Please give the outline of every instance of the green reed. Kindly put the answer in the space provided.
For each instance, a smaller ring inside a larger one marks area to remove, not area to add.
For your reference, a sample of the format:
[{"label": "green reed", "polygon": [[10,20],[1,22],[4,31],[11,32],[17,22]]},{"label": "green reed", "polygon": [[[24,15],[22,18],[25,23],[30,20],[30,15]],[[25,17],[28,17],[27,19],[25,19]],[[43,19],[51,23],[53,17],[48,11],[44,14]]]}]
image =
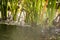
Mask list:
[{"label": "green reed", "polygon": [[43,0],[25,0],[24,3],[24,9],[26,12],[26,22],[29,23],[36,23],[40,21],[37,21],[41,18],[38,17],[40,17],[42,6],[42,2],[41,1]]},{"label": "green reed", "polygon": [[3,20],[6,20],[7,18],[7,6],[8,0],[1,0],[1,15]]},{"label": "green reed", "polygon": [[48,7],[45,8],[47,8],[47,12],[46,13],[45,12],[46,16],[44,14],[43,10],[44,12],[43,7],[43,2],[46,2],[43,0],[25,0],[24,3],[24,9],[26,12],[26,22],[29,23],[38,23],[43,24],[45,20],[44,17],[44,15],[46,17],[46,20],[47,18],[49,22],[47,23],[50,24],[51,24],[55,16],[56,12],[56,0],[48,0]]},{"label": "green reed", "polygon": [[47,10],[48,14],[48,18],[49,24],[51,24],[55,16],[56,12],[56,0],[48,0],[48,9]]},{"label": "green reed", "polygon": [[10,4],[10,9],[13,16],[13,20],[16,21],[17,12],[18,8],[18,0],[9,0]]},{"label": "green reed", "polygon": [[[43,4],[45,4],[45,0],[21,0],[23,1],[20,0],[21,1],[20,6],[20,11],[19,9],[20,13],[21,16],[21,12],[24,10],[26,13],[25,22],[29,24],[39,24],[37,23],[42,24],[44,24],[45,20],[48,19],[48,23],[49,25],[53,23],[52,22],[55,16],[56,10],[56,0],[48,0],[48,6],[46,7],[47,11],[48,12],[43,12],[45,11],[44,8]],[[9,1],[10,5],[9,7],[13,17],[13,20],[16,21],[19,7],[18,8],[18,4],[19,0],[5,0],[1,0],[0,2],[1,6],[0,4],[1,8],[0,9],[1,9],[1,13],[2,19],[7,19],[7,13],[8,9],[7,11],[8,7],[7,3],[8,3]],[[19,19],[17,20],[20,20],[20,16]],[[45,15],[46,15],[46,16],[45,17]]]}]

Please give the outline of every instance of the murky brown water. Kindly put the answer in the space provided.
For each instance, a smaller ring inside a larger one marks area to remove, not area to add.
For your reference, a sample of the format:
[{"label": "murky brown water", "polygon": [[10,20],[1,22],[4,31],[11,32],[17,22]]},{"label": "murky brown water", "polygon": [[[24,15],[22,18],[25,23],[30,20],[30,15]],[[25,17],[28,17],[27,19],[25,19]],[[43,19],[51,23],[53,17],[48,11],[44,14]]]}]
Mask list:
[{"label": "murky brown water", "polygon": [[[60,40],[60,35],[57,35],[55,31],[54,31],[54,28],[52,28],[51,30],[45,29],[44,29],[41,27],[35,27],[37,26],[33,27],[27,27],[15,26],[7,25],[3,24],[1,25],[0,26],[0,40],[51,40],[49,39],[54,40]],[[52,29],[53,29],[53,31],[51,31]],[[60,33],[59,32],[59,34],[60,34]]]}]

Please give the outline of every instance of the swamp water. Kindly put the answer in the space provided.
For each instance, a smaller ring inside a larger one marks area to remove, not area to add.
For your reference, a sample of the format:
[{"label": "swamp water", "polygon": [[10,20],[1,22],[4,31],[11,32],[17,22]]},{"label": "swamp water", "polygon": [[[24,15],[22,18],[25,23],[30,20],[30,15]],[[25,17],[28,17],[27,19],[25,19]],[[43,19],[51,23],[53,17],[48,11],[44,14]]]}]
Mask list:
[{"label": "swamp water", "polygon": [[55,29],[54,27],[46,29],[41,28],[43,27],[38,26],[26,27],[19,26],[13,25],[0,24],[0,40],[60,40],[60,33],[59,29]]}]

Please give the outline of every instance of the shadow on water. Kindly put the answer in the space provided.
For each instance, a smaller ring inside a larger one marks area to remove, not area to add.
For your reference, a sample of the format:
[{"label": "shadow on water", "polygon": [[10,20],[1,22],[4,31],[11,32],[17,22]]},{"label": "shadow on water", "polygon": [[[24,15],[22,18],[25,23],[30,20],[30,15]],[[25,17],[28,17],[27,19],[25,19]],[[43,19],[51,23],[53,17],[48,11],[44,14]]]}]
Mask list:
[{"label": "shadow on water", "polygon": [[14,27],[10,25],[9,26],[4,24],[0,24],[0,40],[10,40],[8,39],[12,40],[10,38],[11,34],[15,28],[16,27]]},{"label": "shadow on water", "polygon": [[[0,24],[0,40],[50,40],[50,37],[52,37],[53,34],[54,36],[55,34],[49,30],[47,29],[43,29],[43,28],[39,26],[40,27],[25,27],[12,25]],[[51,36],[51,34],[49,33],[53,33]],[[56,38],[55,40],[57,40]],[[53,28],[53,30],[54,30],[54,29]],[[55,37],[56,37],[57,36],[55,36]],[[53,36],[53,38],[54,38],[54,37]]]}]

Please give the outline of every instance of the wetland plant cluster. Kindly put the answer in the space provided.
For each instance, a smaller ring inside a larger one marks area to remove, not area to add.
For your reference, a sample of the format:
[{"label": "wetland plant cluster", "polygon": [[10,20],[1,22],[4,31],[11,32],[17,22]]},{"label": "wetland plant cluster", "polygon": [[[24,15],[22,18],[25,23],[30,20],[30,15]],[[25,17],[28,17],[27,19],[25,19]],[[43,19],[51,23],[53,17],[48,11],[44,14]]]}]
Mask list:
[{"label": "wetland plant cluster", "polygon": [[[1,14],[0,12],[1,16],[0,21],[2,18],[3,22],[5,20],[12,22],[11,21],[23,23],[31,24],[35,25],[38,24],[47,25],[45,24],[49,25],[52,25],[52,21],[54,20],[56,13],[57,8],[56,10],[57,4],[56,6],[57,1],[55,0],[0,0],[0,10]],[[59,8],[58,7],[58,9],[59,9]]]}]

